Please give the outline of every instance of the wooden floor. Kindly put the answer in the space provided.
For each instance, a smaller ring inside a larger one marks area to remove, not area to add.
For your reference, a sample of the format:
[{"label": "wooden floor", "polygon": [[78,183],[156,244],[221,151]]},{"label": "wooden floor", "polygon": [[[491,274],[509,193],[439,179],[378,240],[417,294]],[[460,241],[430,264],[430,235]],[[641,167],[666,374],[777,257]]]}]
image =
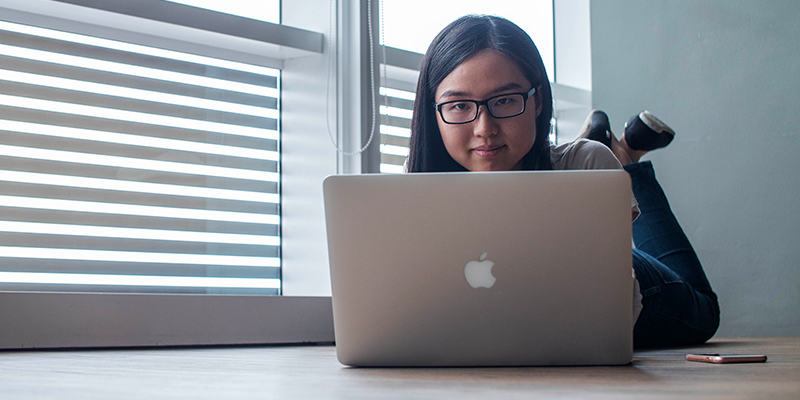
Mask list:
[{"label": "wooden floor", "polygon": [[[514,399],[547,398],[572,399],[652,399],[669,398],[692,399],[800,399],[800,338],[716,340],[702,347],[637,352],[632,366],[615,367],[388,369],[348,369],[337,362],[333,346],[296,346],[115,350],[48,351],[0,351],[0,399],[148,399],[159,398],[182,399],[280,399],[284,398],[335,399],[385,398],[392,399],[482,399],[491,398]],[[716,365],[684,361],[684,355],[693,352],[768,354],[768,363]]]}]

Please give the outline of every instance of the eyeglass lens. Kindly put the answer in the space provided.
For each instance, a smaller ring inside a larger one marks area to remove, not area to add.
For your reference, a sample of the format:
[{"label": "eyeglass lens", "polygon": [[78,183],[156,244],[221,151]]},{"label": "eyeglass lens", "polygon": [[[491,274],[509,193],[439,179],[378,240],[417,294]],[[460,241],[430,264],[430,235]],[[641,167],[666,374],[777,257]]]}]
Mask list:
[{"label": "eyeglass lens", "polygon": [[[492,116],[496,118],[503,118],[518,115],[524,111],[525,102],[523,94],[511,94],[494,97],[486,100],[487,108]],[[477,116],[479,106],[479,102],[470,100],[456,101],[443,104],[440,110],[443,119],[447,122],[455,123],[473,121]]]}]

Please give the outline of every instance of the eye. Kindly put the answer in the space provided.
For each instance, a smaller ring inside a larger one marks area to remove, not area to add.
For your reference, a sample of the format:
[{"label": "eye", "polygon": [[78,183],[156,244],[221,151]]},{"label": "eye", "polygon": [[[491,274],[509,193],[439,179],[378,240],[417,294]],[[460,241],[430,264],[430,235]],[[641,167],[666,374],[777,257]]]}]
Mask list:
[{"label": "eye", "polygon": [[509,106],[514,104],[519,100],[514,96],[504,96],[506,97],[502,97],[496,98],[493,102],[494,106]]},{"label": "eye", "polygon": [[473,107],[473,103],[467,102],[453,102],[455,103],[450,103],[446,105],[446,111],[451,112],[462,112],[471,110]]}]

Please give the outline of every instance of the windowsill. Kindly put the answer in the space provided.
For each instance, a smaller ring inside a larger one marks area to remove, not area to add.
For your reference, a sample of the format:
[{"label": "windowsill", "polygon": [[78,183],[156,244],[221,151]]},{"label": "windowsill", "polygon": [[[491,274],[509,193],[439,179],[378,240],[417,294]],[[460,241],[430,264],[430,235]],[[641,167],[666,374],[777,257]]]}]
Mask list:
[{"label": "windowsill", "polygon": [[0,349],[24,349],[210,345],[317,343],[334,342],[331,297],[195,295],[84,293],[0,292],[0,321],[4,321],[3,333],[0,337]]}]

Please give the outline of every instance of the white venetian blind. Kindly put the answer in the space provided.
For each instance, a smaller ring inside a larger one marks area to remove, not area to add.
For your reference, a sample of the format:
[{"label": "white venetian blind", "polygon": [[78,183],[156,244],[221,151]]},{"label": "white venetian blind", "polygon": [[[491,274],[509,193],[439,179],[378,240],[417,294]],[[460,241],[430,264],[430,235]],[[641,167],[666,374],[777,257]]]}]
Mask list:
[{"label": "white venetian blind", "polygon": [[[380,173],[402,173],[404,163],[408,155],[408,150],[410,134],[411,118],[415,92],[391,87],[392,83],[388,83],[386,87],[380,87],[381,101],[380,111],[381,117],[381,123],[380,127],[381,139],[380,150],[381,154]],[[399,82],[395,82],[395,86],[408,86],[399,84]]]},{"label": "white venetian blind", "polygon": [[198,56],[0,21],[0,290],[38,290],[246,294],[280,294],[280,145],[279,138],[280,70]]}]

